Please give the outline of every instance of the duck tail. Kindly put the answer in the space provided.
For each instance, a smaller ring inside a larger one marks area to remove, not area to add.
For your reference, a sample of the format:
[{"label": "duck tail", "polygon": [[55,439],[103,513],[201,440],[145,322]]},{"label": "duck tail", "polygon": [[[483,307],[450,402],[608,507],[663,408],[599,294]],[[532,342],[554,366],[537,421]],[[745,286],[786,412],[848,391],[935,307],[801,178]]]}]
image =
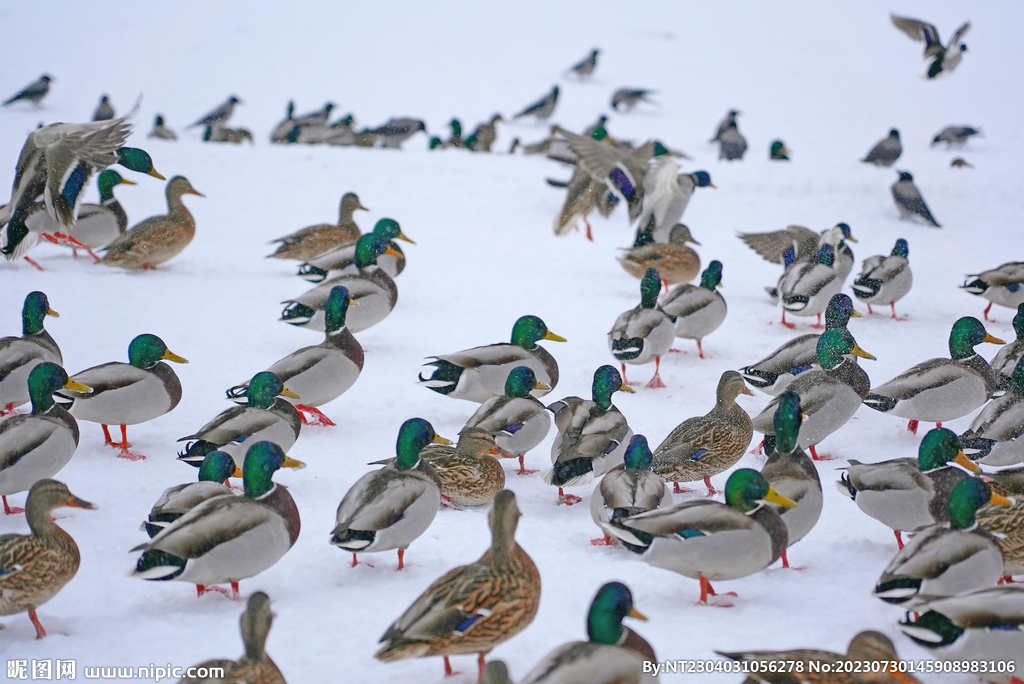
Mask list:
[{"label": "duck tail", "polygon": [[137,563],[135,568],[128,575],[143,579],[159,581],[171,580],[183,573],[187,560],[166,552],[154,549],[150,549],[144,552]]},{"label": "duck tail", "polygon": [[848,497],[854,501],[858,491],[852,486],[847,473],[843,473],[840,480],[836,481],[836,486],[840,493]]},{"label": "duck tail", "polygon": [[313,308],[302,304],[298,302],[288,302],[282,313],[280,320],[296,326],[300,326],[308,324],[316,313]]},{"label": "duck tail", "polygon": [[326,279],[327,271],[323,269],[310,265],[312,264],[305,263],[300,266],[297,272],[298,277],[313,283],[319,283]]},{"label": "duck tail", "polygon": [[863,401],[863,403],[873,409],[884,413],[892,410],[898,403],[896,399],[882,395],[873,393],[869,393]]},{"label": "duck tail", "polygon": [[422,373],[419,374],[417,383],[443,395],[448,395],[456,389],[464,369],[448,361],[442,359],[438,359],[425,365],[436,366],[429,378],[425,378]]}]

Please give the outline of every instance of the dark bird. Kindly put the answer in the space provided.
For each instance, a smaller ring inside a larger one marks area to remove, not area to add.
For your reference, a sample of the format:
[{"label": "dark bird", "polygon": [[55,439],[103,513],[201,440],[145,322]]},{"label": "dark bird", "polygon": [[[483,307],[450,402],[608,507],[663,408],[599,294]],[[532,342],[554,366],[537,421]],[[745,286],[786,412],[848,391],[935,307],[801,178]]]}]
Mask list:
[{"label": "dark bird", "polygon": [[115,112],[109,100],[109,95],[103,95],[100,100],[98,105],[94,112],[92,120],[95,121],[101,121],[110,120],[115,117]]},{"label": "dark bird", "polygon": [[155,118],[153,130],[149,133],[148,138],[156,138],[172,140],[176,140],[177,137],[173,130],[166,127],[163,116],[158,114]]},{"label": "dark bird", "polygon": [[408,118],[400,118],[390,120],[379,128],[370,131],[382,144],[384,148],[400,148],[400,144],[419,131],[426,131],[424,121]]},{"label": "dark bird", "polygon": [[200,126],[211,126],[224,124],[232,116],[235,105],[243,103],[235,96],[230,96],[226,102],[203,117],[188,127],[189,128]]},{"label": "dark bird", "polygon": [[597,63],[597,58],[600,51],[597,49],[593,49],[588,57],[585,58],[569,69],[576,74],[580,79],[590,76],[596,67]]},{"label": "dark bird", "polygon": [[974,168],[974,166],[962,158],[959,157],[952,160],[950,166],[953,168]]},{"label": "dark bird", "polygon": [[326,126],[328,120],[331,112],[336,105],[328,101],[322,109],[303,115],[292,118],[293,124],[304,126]]},{"label": "dark bird", "polygon": [[902,218],[918,215],[935,227],[941,227],[934,218],[925,203],[919,191],[914,184],[912,175],[907,172],[898,171],[899,179],[891,188],[894,201]]},{"label": "dark bird", "polygon": [[729,161],[736,160],[741,160],[747,149],[747,143],[745,138],[740,134],[734,120],[731,125],[726,127],[719,135],[718,140],[720,147],[719,159],[725,159]]},{"label": "dark bird", "polygon": [[612,97],[611,104],[612,108],[618,111],[622,104],[627,111],[632,110],[640,101],[651,102],[647,96],[655,93],[657,91],[641,89],[621,88],[614,93]]},{"label": "dark bird", "polygon": [[947,47],[942,45],[936,26],[917,20],[898,16],[891,14],[891,19],[894,25],[909,36],[912,40],[925,43],[924,58],[935,57],[926,73],[929,79],[934,78],[944,72],[950,72],[960,63],[963,53],[967,51],[967,46],[960,40],[970,28],[970,21],[966,22],[954,33]]},{"label": "dark bird", "polygon": [[982,135],[980,129],[966,126],[949,126],[944,129],[934,137],[931,143],[933,146],[940,142],[946,142],[947,148],[955,145],[962,145],[966,143],[971,136],[978,135]]},{"label": "dark bird", "polygon": [[512,118],[517,119],[526,116],[531,116],[535,117],[539,120],[545,120],[549,118],[555,109],[559,93],[559,89],[556,84],[552,89],[550,93],[537,102],[527,107]]},{"label": "dark bird", "polygon": [[54,80],[51,76],[44,74],[40,78],[12,97],[2,104],[6,106],[20,100],[28,101],[38,108],[42,99],[48,94],[50,86],[50,82]]},{"label": "dark bird", "polygon": [[741,114],[736,110],[730,110],[725,117],[720,123],[714,137],[708,142],[718,142],[723,132],[731,126],[736,126],[736,117]]},{"label": "dark bird", "polygon": [[871,163],[877,166],[890,166],[898,159],[902,152],[898,129],[891,129],[888,136],[876,144],[869,152],[862,162]]}]

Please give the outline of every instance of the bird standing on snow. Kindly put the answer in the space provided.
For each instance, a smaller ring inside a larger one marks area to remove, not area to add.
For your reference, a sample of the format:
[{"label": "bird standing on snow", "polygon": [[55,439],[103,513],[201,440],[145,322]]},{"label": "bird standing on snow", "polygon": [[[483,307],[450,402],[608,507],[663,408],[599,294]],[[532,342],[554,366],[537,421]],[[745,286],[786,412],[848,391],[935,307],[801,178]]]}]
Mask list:
[{"label": "bird standing on snow", "polygon": [[896,315],[894,304],[909,292],[913,282],[913,278],[908,261],[908,245],[905,239],[899,238],[889,256],[875,255],[865,260],[860,274],[852,286],[855,296],[868,305],[868,313],[872,313],[871,304],[890,304],[892,311],[892,319],[903,320]]},{"label": "bird standing on snow", "polygon": [[403,142],[420,131],[426,132],[424,121],[408,118],[400,118],[390,120],[379,128],[371,130],[370,133],[381,142],[382,147],[399,149]]},{"label": "bird standing on snow", "polygon": [[719,133],[718,140],[720,147],[719,159],[725,159],[729,161],[740,159],[741,161],[747,149],[747,144],[746,140],[739,132],[734,121],[732,124]]},{"label": "bird standing on snow", "polygon": [[632,110],[640,101],[651,102],[647,96],[656,93],[652,90],[625,88],[621,88],[614,93],[611,100],[611,106],[618,112],[622,104],[627,111]]},{"label": "bird standing on snow", "polygon": [[40,102],[48,93],[51,81],[56,80],[44,73],[38,80],[27,86],[27,87],[4,102],[2,106],[7,106],[17,101],[22,100],[30,102],[37,108],[40,106]]},{"label": "bird standing on snow", "polygon": [[891,19],[894,25],[916,41],[925,43],[924,58],[935,57],[928,70],[927,77],[931,79],[945,72],[951,72],[961,61],[962,53],[967,51],[967,46],[959,41],[970,28],[970,22],[965,22],[954,34],[946,48],[942,44],[936,26],[917,20],[898,16],[891,14]]},{"label": "bird standing on snow", "polygon": [[576,74],[581,79],[590,76],[596,68],[597,60],[600,50],[596,49],[593,49],[588,57],[586,57],[571,68],[570,71]]},{"label": "bird standing on snow", "polygon": [[935,227],[941,227],[931,214],[920,193],[914,184],[912,175],[907,172],[898,171],[899,179],[891,188],[893,198],[902,219],[916,214]]},{"label": "bird standing on snow", "polygon": [[153,130],[149,133],[148,138],[157,138],[171,140],[176,140],[177,138],[176,134],[170,129],[165,127],[165,124],[163,116],[158,114],[155,119]]},{"label": "bird standing on snow", "polygon": [[94,112],[92,120],[95,121],[101,121],[110,120],[115,117],[115,112],[109,100],[109,95],[103,95],[100,100],[98,106]]},{"label": "bird standing on snow", "polygon": [[225,124],[232,115],[236,104],[243,103],[235,96],[230,96],[226,102],[203,117],[188,127],[189,128],[200,126],[212,126]]},{"label": "bird standing on snow", "polygon": [[657,268],[647,268],[641,283],[641,303],[632,309],[619,315],[608,335],[608,344],[610,352],[620,362],[624,381],[626,376],[625,363],[640,365],[648,363],[653,359],[656,363],[655,373],[646,386],[650,388],[665,388],[660,376],[660,357],[668,351],[674,339],[675,320],[663,311],[656,301],[661,287],[660,275]]},{"label": "bird standing on snow", "polygon": [[949,126],[944,129],[935,136],[931,143],[932,146],[940,142],[946,142],[948,148],[954,145],[962,145],[966,143],[970,137],[977,135],[981,135],[981,130],[972,127],[964,126]]},{"label": "bird standing on snow", "polygon": [[553,112],[557,103],[559,92],[558,85],[552,87],[551,92],[535,103],[527,107],[512,118],[517,119],[526,116],[532,116],[539,120],[545,120],[549,118]]},{"label": "bird standing on snow", "polygon": [[898,129],[892,129],[887,137],[876,144],[869,152],[862,162],[871,163],[877,166],[891,166],[898,159],[902,152]]},{"label": "bird standing on snow", "polygon": [[723,132],[731,126],[736,126],[736,117],[741,113],[735,110],[730,110],[725,117],[720,123],[714,137],[709,142],[713,143],[719,141]]}]

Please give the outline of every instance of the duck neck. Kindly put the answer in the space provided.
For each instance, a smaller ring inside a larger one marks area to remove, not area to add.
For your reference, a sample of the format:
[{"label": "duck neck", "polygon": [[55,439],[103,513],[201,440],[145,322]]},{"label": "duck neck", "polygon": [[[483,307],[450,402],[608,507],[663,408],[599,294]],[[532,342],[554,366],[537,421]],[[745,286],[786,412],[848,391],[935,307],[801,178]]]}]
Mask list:
[{"label": "duck neck", "polygon": [[183,218],[192,219],[191,214],[183,202],[182,197],[182,193],[178,192],[172,193],[168,191],[167,199],[170,216]]},{"label": "duck neck", "polygon": [[26,519],[33,536],[43,538],[64,538],[71,539],[69,535],[54,522],[51,515],[52,507],[45,501],[37,499],[29,499],[25,509]]},{"label": "duck neck", "polygon": [[588,616],[587,629],[589,642],[608,645],[615,645],[625,638],[625,630],[620,619],[608,611],[592,609]]}]

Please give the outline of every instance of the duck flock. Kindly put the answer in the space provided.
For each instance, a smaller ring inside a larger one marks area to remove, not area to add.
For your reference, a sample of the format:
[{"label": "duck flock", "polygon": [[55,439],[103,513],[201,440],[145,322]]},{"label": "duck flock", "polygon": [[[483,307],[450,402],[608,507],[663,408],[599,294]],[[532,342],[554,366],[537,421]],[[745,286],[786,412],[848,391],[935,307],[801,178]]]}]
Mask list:
[{"label": "duck flock", "polygon": [[[431,123],[405,115],[366,127],[334,104],[300,115],[293,100],[268,134],[236,126],[248,103],[236,94],[179,128],[157,88],[123,111],[104,93],[89,121],[64,121],[50,108],[65,80],[47,74],[12,93],[0,115],[41,120],[36,128],[3,127],[13,192],[0,211],[0,276],[6,301],[0,323],[0,615],[10,616],[0,637],[10,679],[27,679],[38,661],[75,657],[80,667],[177,663],[182,682],[352,681],[440,681],[442,676],[491,684],[616,684],[696,676],[695,681],[1024,682],[1024,526],[1024,268],[1010,235],[972,225],[989,211],[982,197],[947,190],[993,161],[979,121],[952,123],[962,109],[933,99],[929,117],[905,117],[881,102],[863,105],[888,123],[840,165],[857,183],[805,210],[835,179],[824,166],[796,176],[806,139],[798,122],[766,131],[753,98],[712,92],[725,117],[701,123],[670,109],[680,83],[653,69],[647,83],[611,84],[602,73],[644,75],[644,58],[618,49],[594,49],[545,72],[557,83],[536,101],[465,127],[457,116]],[[924,93],[972,78],[967,20],[953,32],[896,12],[871,19],[871,42],[891,42],[902,89]],[[576,115],[599,97],[604,103],[585,120]],[[636,43],[676,39],[656,32]]]}]

